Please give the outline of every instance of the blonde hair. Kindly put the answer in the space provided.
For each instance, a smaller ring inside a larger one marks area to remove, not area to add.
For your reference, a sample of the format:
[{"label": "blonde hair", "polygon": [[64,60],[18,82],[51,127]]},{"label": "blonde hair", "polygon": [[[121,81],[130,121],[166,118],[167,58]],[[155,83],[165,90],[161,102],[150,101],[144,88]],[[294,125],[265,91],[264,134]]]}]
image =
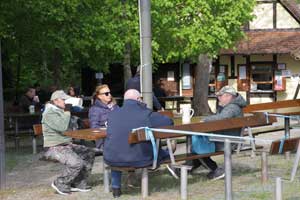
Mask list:
[{"label": "blonde hair", "polygon": [[[98,97],[97,97],[101,92],[100,91],[104,88],[108,88],[110,87],[106,84],[101,84],[103,85],[100,85],[95,88],[95,92],[93,94],[93,105],[95,102],[97,98],[98,100]],[[115,104],[116,102],[114,98],[112,96],[112,101],[111,102]]]}]

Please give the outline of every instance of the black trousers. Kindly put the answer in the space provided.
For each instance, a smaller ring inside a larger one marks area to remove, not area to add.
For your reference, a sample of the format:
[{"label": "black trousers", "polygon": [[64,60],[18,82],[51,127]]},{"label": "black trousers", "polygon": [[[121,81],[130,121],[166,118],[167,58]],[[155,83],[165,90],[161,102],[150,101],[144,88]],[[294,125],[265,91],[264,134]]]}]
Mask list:
[{"label": "black trousers", "polygon": [[[207,157],[205,158],[201,158],[201,159],[207,167],[212,171],[215,171],[218,167],[217,163],[210,158],[211,157]],[[193,160],[193,168],[196,168],[201,166],[202,164],[200,160],[200,159],[197,159]]]}]

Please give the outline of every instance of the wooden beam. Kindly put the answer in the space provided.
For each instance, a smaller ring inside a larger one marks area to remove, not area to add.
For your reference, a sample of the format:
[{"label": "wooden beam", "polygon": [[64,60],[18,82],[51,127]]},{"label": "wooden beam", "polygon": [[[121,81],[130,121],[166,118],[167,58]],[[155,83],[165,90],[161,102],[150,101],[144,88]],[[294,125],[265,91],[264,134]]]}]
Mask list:
[{"label": "wooden beam", "polygon": [[[208,133],[212,132],[229,130],[236,129],[240,129],[244,127],[250,127],[266,125],[271,124],[276,121],[276,117],[269,117],[269,123],[268,123],[263,113],[255,113],[253,116],[241,117],[207,122],[203,122],[188,124],[181,125],[169,126],[160,127],[160,129],[165,129],[178,130],[198,132],[208,132]],[[146,141],[145,131],[144,130],[138,130],[130,134],[128,139],[129,143],[136,143]],[[167,133],[159,132],[154,132],[154,137],[160,139],[173,138],[185,136],[184,134]]]}]

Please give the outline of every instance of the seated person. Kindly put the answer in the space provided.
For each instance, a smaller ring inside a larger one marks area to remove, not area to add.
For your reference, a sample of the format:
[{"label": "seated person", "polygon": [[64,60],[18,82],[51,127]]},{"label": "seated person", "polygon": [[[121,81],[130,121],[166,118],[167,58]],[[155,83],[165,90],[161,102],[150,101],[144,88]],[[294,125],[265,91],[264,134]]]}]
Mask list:
[{"label": "seated person", "polygon": [[[124,102],[121,108],[113,110],[108,116],[107,136],[104,143],[104,160],[108,165],[118,167],[125,167],[129,166],[136,167],[142,167],[151,166],[153,161],[153,153],[152,144],[148,142],[131,145],[128,142],[129,135],[132,129],[142,127],[156,127],[172,125],[173,121],[168,117],[162,115],[147,108],[145,104],[141,102],[141,95],[136,89],[128,89],[124,95]],[[121,172],[112,170],[111,172],[113,196],[118,198],[121,194]],[[161,150],[160,149],[158,157],[158,163],[169,156],[167,151]]]},{"label": "seated person", "polygon": [[69,98],[64,102],[67,104],[72,104],[71,108],[71,112],[81,112],[83,109],[83,99],[81,98],[77,89],[74,88],[76,87],[70,86],[68,89],[67,94],[71,97]]},{"label": "seated person", "polygon": [[[239,94],[236,91],[233,87],[229,86],[225,86],[219,90],[216,94],[217,98],[218,98],[219,104],[216,114],[207,117],[202,120],[206,122],[211,121],[220,120],[230,118],[243,117],[243,112],[242,108],[246,106],[246,102],[244,98]],[[216,162],[209,157],[200,159],[193,160],[193,166],[192,170],[198,167],[202,164],[206,167],[212,171],[206,176],[210,179],[215,180],[223,178],[225,176],[223,168],[219,167]],[[240,129],[234,130],[218,132],[215,134],[220,134],[234,136],[240,136],[241,131]],[[216,147],[216,151],[224,151],[224,142],[215,142]]]},{"label": "seated person", "polygon": [[57,161],[65,165],[65,167],[60,175],[53,182],[51,186],[61,195],[67,195],[71,192],[85,192],[90,191],[90,186],[87,185],[87,178],[91,172],[94,160],[94,153],[88,148],[84,146],[80,145],[72,144],[72,139],[62,134],[68,129],[70,121],[70,116],[71,116],[69,111],[64,111],[65,107],[65,100],[70,97],[61,90],[56,90],[51,96],[50,103],[46,104],[45,110],[42,116],[42,123],[44,142],[44,147],[46,151],[44,155],[46,159],[51,160]]},{"label": "seated person", "polygon": [[[103,85],[97,86],[94,93],[93,98],[93,104],[89,110],[89,115],[90,127],[93,128],[101,128],[106,127],[107,119],[109,113],[113,110],[117,108],[118,108],[118,106],[114,100],[110,92],[108,85],[104,84]],[[96,153],[101,154],[103,151],[103,146],[104,140],[100,139],[96,141],[96,147],[100,150]]]},{"label": "seated person", "polygon": [[38,82],[34,84],[35,91],[36,93],[36,97],[37,95],[41,105],[44,105],[50,98],[47,99],[47,95],[45,90],[41,87],[41,86]]},{"label": "seated person", "polygon": [[[135,76],[131,77],[133,78],[128,79],[128,81],[126,83],[126,90],[133,89],[138,90],[140,93],[141,89],[140,80],[141,80],[140,71],[140,64],[137,68]],[[160,111],[158,110],[164,110],[164,108],[163,108],[155,95],[155,93],[153,93],[153,106],[154,110]]]},{"label": "seated person", "polygon": [[80,95],[76,94],[75,89],[73,86],[72,87],[71,85],[68,89],[67,94],[72,97],[77,97]]},{"label": "seated person", "polygon": [[29,87],[24,95],[20,98],[19,102],[19,106],[21,111],[27,113],[29,112],[29,106],[33,105],[35,106],[39,106],[39,100],[37,96],[36,97],[36,93],[35,88],[31,87]]}]

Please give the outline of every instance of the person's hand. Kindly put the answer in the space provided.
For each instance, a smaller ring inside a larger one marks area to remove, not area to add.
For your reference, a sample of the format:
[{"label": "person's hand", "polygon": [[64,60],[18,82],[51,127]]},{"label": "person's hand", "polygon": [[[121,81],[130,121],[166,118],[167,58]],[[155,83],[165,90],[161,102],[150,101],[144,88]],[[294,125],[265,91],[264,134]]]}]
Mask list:
[{"label": "person's hand", "polygon": [[39,100],[39,97],[38,96],[34,96],[33,101],[37,102],[37,103],[41,102]]}]

